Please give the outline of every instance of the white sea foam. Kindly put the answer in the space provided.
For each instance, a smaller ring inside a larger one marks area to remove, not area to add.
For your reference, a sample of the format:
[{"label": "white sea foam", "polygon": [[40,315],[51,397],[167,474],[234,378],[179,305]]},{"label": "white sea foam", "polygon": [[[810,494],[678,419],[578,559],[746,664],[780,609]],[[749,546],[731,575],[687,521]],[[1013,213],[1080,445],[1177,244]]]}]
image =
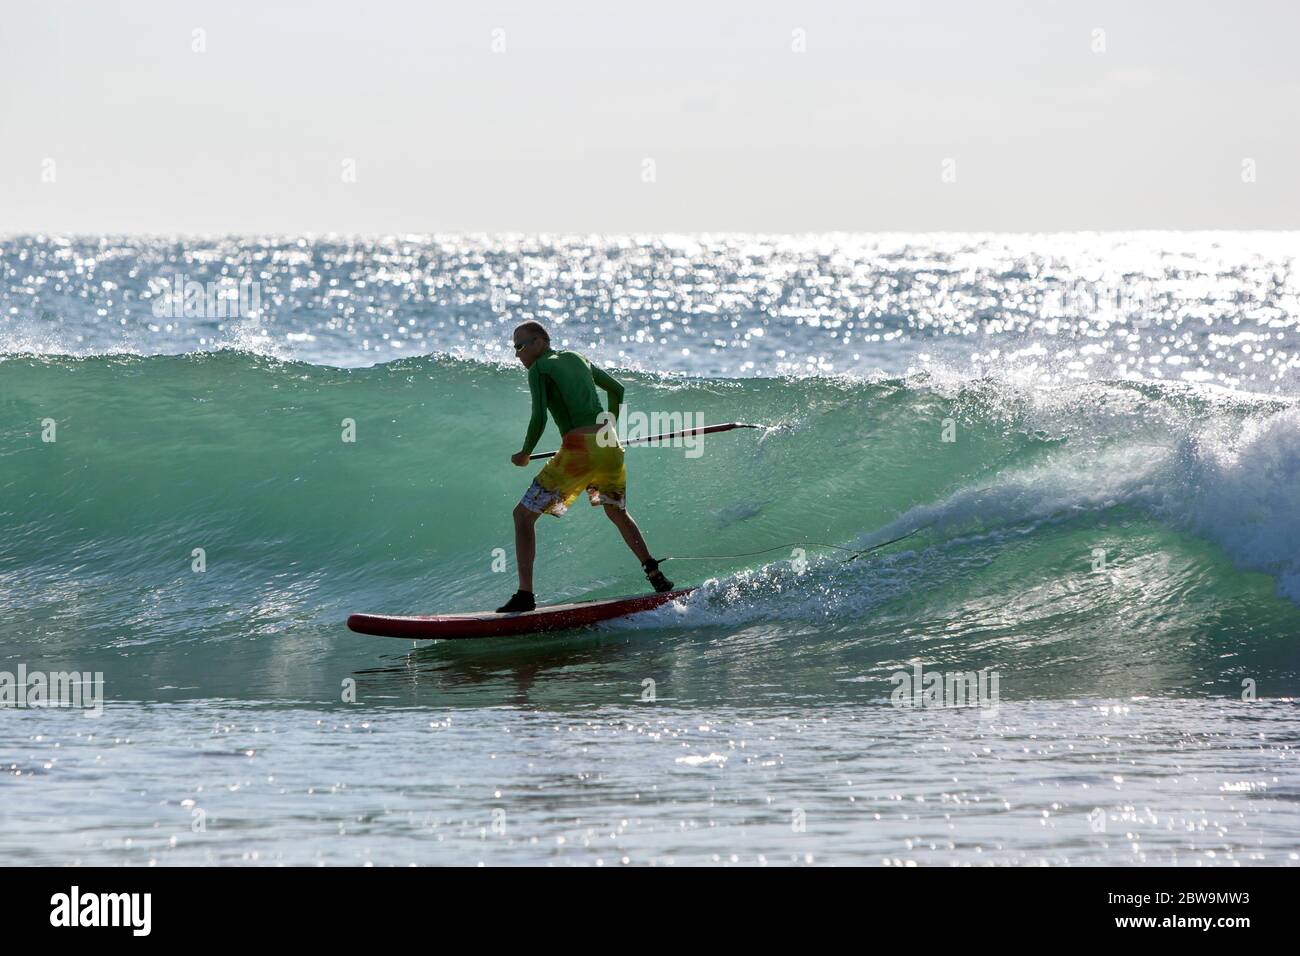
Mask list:
[{"label": "white sea foam", "polygon": [[1240,429],[1225,426],[1203,434],[1187,457],[1187,496],[1169,503],[1182,511],[1191,525],[1224,548],[1238,566],[1268,573],[1276,579],[1279,592],[1300,605],[1300,409],[1293,408],[1246,422]]}]

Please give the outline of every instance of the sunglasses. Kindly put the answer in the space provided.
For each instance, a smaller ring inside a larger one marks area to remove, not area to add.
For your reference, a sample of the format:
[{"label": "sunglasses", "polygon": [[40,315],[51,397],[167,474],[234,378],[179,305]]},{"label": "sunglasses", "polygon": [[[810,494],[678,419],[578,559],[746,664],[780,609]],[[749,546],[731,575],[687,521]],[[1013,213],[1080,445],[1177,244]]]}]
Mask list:
[{"label": "sunglasses", "polygon": [[514,344],[514,349],[517,353],[528,347],[532,342],[536,341],[536,337],[535,337],[522,343],[518,343]]}]

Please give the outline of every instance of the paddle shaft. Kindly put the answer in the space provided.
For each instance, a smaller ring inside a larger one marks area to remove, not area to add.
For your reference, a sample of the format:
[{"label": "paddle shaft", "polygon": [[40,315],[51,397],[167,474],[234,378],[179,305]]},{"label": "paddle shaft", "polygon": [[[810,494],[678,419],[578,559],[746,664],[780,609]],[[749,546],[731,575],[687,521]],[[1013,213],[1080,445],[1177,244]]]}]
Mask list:
[{"label": "paddle shaft", "polygon": [[[757,425],[732,422],[728,423],[706,426],[699,428],[628,440],[621,444],[626,445],[667,440],[690,435],[702,435],[721,432],[739,428],[757,428]],[[549,458],[555,455],[557,451],[534,454],[529,457],[529,461]]]}]

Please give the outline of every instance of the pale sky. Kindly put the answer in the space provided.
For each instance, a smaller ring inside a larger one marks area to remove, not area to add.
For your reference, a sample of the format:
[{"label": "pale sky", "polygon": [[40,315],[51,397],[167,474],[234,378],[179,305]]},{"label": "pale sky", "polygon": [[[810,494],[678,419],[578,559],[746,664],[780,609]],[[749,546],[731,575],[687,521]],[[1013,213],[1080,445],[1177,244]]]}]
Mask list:
[{"label": "pale sky", "polygon": [[[297,233],[1060,230],[1300,228],[1300,4],[1292,2],[769,2],[419,2],[403,0],[271,2],[267,0],[72,2],[5,0],[0,27],[0,232]],[[207,51],[193,52],[196,28]]]}]

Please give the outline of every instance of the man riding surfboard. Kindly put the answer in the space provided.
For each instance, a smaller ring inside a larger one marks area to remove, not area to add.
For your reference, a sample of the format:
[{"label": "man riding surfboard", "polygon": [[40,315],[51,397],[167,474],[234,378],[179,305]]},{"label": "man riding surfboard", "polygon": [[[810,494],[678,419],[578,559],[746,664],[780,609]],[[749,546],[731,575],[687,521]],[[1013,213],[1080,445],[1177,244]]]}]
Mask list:
[{"label": "man riding surfboard", "polygon": [[[548,409],[563,437],[561,450],[540,471],[513,511],[519,590],[497,612],[518,612],[535,610],[532,575],[535,552],[535,522],[543,512],[560,517],[585,489],[592,505],[602,507],[640,563],[655,591],[666,592],[674,586],[658,568],[659,562],[652,558],[638,527],[626,509],[624,452],[613,429],[624,394],[623,385],[575,351],[552,350],[548,332],[539,322],[524,322],[514,330],[514,351],[528,372],[532,412],[523,447],[510,458],[513,464],[524,468],[545,427]],[[609,431],[606,440],[599,439],[601,409],[596,386],[608,393]]]}]

